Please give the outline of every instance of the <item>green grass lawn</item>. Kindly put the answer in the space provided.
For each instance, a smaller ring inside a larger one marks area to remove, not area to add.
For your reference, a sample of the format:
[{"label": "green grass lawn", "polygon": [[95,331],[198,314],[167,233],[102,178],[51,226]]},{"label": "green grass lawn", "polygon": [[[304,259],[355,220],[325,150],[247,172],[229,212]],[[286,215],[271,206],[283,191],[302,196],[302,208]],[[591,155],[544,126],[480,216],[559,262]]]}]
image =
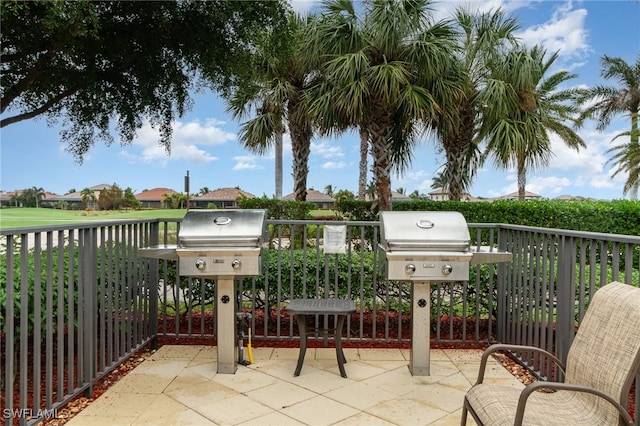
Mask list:
[{"label": "green grass lawn", "polygon": [[46,208],[4,208],[0,210],[0,228],[10,228],[55,225],[62,225],[111,220],[136,219],[179,218],[184,217],[186,210],[175,210],[171,209],[153,210],[109,211],[83,211],[61,210]]}]

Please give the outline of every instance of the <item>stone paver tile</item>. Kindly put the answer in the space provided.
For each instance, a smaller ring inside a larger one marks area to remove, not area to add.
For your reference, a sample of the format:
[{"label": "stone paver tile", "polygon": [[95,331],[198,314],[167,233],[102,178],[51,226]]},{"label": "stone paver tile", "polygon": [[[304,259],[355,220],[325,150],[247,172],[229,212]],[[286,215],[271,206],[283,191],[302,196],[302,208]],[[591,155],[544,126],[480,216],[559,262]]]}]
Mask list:
[{"label": "stone paver tile", "polygon": [[178,376],[185,368],[189,364],[190,360],[186,359],[176,360],[163,359],[157,360],[148,359],[130,372],[129,374],[153,375],[163,377],[170,377],[172,378]]},{"label": "stone paver tile", "polygon": [[464,398],[466,392],[461,391],[447,386],[435,383],[437,384],[427,385],[415,390],[408,394],[404,395],[405,398],[424,401],[433,406],[449,413],[454,412],[462,406]]},{"label": "stone paver tile", "polygon": [[186,406],[199,412],[199,408],[217,401],[228,399],[237,395],[237,392],[219,383],[211,381],[206,381],[193,386],[187,386],[174,389],[165,392],[166,395]]},{"label": "stone paver tile", "polygon": [[343,387],[351,383],[349,379],[342,378],[336,365],[334,370],[324,370],[316,368],[312,366],[303,366],[300,376],[296,377],[292,376],[283,379],[301,387],[309,390],[318,394],[322,394],[329,391]]},{"label": "stone paver tile", "polygon": [[[430,424],[430,426],[460,426],[461,418],[461,408],[455,412],[448,415]],[[467,420],[467,426],[478,426],[474,420],[471,415],[468,415]]]},{"label": "stone paver tile", "polygon": [[265,374],[259,371],[255,371],[251,368],[239,367],[235,374],[216,374],[212,379],[212,381],[223,385],[240,393],[245,393],[250,391],[268,386],[276,382],[277,379],[267,374]]},{"label": "stone paver tile", "polygon": [[256,401],[251,399],[244,395],[237,394],[236,396],[222,400],[213,401],[200,406],[197,410],[198,412],[215,423],[222,425],[235,425],[255,419],[257,419],[274,412],[274,410]]},{"label": "stone paver tile", "polygon": [[407,361],[401,350],[397,349],[380,348],[380,349],[372,348],[374,349],[370,349],[364,350],[360,352],[360,359],[364,361]]},{"label": "stone paver tile", "polygon": [[363,410],[381,402],[392,399],[397,395],[382,389],[359,382],[356,382],[338,389],[330,391],[324,394],[323,395],[339,402],[360,410]]},{"label": "stone paver tile", "polygon": [[134,394],[113,392],[109,390],[86,407],[80,414],[83,416],[110,417],[139,417],[153,401],[160,397],[160,395],[150,394]]},{"label": "stone paver tile", "polygon": [[85,426],[89,425],[94,426],[131,426],[138,416],[125,417],[117,416],[99,416],[87,415],[83,412],[82,412],[66,422],[66,425],[73,426]]},{"label": "stone paver tile", "polygon": [[294,419],[279,412],[272,412],[274,413],[267,414],[255,419],[250,420],[246,422],[241,423],[237,426],[297,426],[306,425],[306,424]]},{"label": "stone paver tile", "polygon": [[450,361],[450,359],[447,355],[447,351],[446,351],[442,349],[431,349],[430,352],[430,357],[431,361]]},{"label": "stone paver tile", "polygon": [[[335,348],[315,348],[315,360],[336,360],[337,363],[337,354]],[[343,348],[343,352],[347,361],[356,361],[360,359],[359,353],[358,349],[354,348]]]},{"label": "stone paver tile", "polygon": [[458,371],[456,374],[449,376],[438,381],[439,384],[445,385],[451,387],[460,391],[465,392],[469,390],[472,385],[467,378]]},{"label": "stone paver tile", "polygon": [[187,366],[180,374],[182,374],[187,371],[193,372],[200,375],[205,378],[209,380],[213,378],[217,373],[217,364],[215,360],[207,359],[193,359]]},{"label": "stone paver tile", "polygon": [[306,424],[317,426],[334,424],[349,417],[356,415],[359,411],[351,407],[337,402],[332,399],[320,395],[315,397],[293,405],[281,410],[281,412]]},{"label": "stone paver tile", "polygon": [[274,352],[274,348],[266,347],[252,347],[252,354],[255,362],[272,359],[271,358]]},{"label": "stone paver tile", "polygon": [[115,393],[124,393],[135,394],[139,393],[148,394],[161,394],[170,384],[174,379],[173,377],[152,375],[132,374],[128,374],[112,386],[109,390]]},{"label": "stone paver tile", "polygon": [[387,369],[380,366],[376,366],[369,363],[352,361],[345,364],[345,369],[349,380],[354,381],[361,381],[387,372]]},{"label": "stone paver tile", "polygon": [[[486,380],[488,378],[497,379],[512,379],[517,380],[511,373],[500,364],[496,362],[487,363],[484,376]],[[477,381],[480,364],[478,363],[458,363],[457,366],[460,371],[471,383],[475,383]]]},{"label": "stone paver tile", "polygon": [[245,393],[250,398],[276,410],[280,410],[287,407],[311,398],[315,397],[316,393],[287,382],[277,382],[268,386]]},{"label": "stone paver tile", "polygon": [[204,360],[213,361],[217,360],[217,347],[215,346],[203,346],[201,350],[196,355],[193,359],[196,360]]},{"label": "stone paver tile", "polygon": [[335,425],[346,426],[391,426],[395,423],[391,423],[385,420],[367,413],[362,412],[339,422]]},{"label": "stone paver tile", "polygon": [[164,345],[151,355],[149,359],[159,360],[164,359],[191,359],[195,358],[198,354],[206,346],[200,345]]},{"label": "stone paver tile", "polygon": [[178,425],[216,426],[213,422],[204,417],[193,410],[188,408],[167,396],[163,395],[154,401],[131,425],[136,426],[149,425],[147,426]]},{"label": "stone paver tile", "polygon": [[364,411],[400,426],[428,425],[446,416],[448,412],[439,409],[423,401],[404,397],[382,402]]},{"label": "stone paver tile", "polygon": [[461,361],[472,362],[480,362],[482,356],[483,350],[481,349],[456,349],[454,350],[447,350],[446,354],[452,361],[457,362]]},{"label": "stone paver tile", "polygon": [[200,386],[205,383],[209,383],[211,379],[202,375],[200,371],[188,368],[186,368],[176,377],[170,383],[165,390],[164,393],[168,393],[172,391],[186,387]]},{"label": "stone paver tile", "polygon": [[[282,360],[297,360],[299,355],[299,349],[295,348],[274,348],[270,359],[275,360],[275,359]],[[307,348],[305,355],[305,361],[312,359],[315,359],[315,348]]]}]

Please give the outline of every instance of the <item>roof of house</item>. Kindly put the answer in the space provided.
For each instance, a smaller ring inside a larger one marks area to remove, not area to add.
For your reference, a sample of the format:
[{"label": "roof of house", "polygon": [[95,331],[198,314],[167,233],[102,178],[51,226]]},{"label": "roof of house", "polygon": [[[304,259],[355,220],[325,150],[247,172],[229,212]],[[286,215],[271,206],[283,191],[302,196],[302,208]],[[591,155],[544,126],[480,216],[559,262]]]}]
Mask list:
[{"label": "roof of house", "polygon": [[217,189],[196,197],[191,197],[192,200],[205,200],[228,201],[234,201],[241,197],[251,198],[255,198],[255,195],[242,190],[238,188],[219,188]]},{"label": "roof of house", "polygon": [[[334,198],[328,195],[314,189],[307,189],[306,202],[334,202],[335,200]],[[285,200],[295,200],[295,193],[291,193],[282,198]]]},{"label": "roof of house", "polygon": [[155,189],[146,190],[140,193],[135,195],[135,198],[140,201],[156,201],[161,200],[164,195],[168,193],[172,194],[177,192],[172,189],[168,188],[153,188]]},{"label": "roof of house", "polygon": [[[516,191],[509,194],[499,197],[502,199],[517,199],[519,196],[518,191]],[[529,191],[525,191],[525,198],[544,198],[540,195]]]}]

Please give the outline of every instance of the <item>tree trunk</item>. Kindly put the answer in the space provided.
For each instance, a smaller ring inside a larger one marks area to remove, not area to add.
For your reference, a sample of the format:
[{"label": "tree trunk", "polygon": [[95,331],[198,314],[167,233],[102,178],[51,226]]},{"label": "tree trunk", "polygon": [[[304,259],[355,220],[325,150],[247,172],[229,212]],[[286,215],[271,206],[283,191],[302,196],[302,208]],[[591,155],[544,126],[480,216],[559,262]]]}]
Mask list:
[{"label": "tree trunk", "polygon": [[362,127],[360,127],[360,159],[359,168],[358,191],[358,198],[364,200],[366,197],[367,175],[368,169],[368,158],[369,136],[368,132]]},{"label": "tree trunk", "polygon": [[275,199],[282,199],[283,179],[283,136],[282,132],[278,132],[275,137],[275,147],[274,145],[275,153]]},{"label": "tree trunk", "polygon": [[289,126],[291,137],[293,160],[293,172],[295,201],[306,201],[307,190],[308,162],[310,151],[310,147],[313,130],[310,122],[303,118],[297,119],[296,108],[295,104],[289,102]]},{"label": "tree trunk", "polygon": [[526,197],[526,169],[524,165],[524,161],[519,161],[518,168],[517,176],[518,190],[518,197],[519,201],[525,201]]},{"label": "tree trunk", "polygon": [[378,211],[392,211],[391,194],[391,181],[390,177],[391,165],[390,159],[391,145],[391,118],[381,114],[380,118],[375,116],[366,129],[371,138],[373,162],[373,171],[375,178],[377,188],[378,206]]}]

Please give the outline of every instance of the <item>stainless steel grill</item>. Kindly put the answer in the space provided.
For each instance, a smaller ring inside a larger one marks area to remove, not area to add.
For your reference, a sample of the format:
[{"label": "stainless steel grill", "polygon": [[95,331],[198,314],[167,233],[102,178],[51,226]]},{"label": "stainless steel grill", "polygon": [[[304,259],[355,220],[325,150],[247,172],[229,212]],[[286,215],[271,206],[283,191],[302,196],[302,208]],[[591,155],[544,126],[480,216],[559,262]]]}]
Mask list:
[{"label": "stainless steel grill", "polygon": [[179,275],[200,278],[216,279],[217,288],[216,311],[217,321],[217,373],[234,374],[237,368],[235,341],[237,332],[236,297],[234,282],[236,278],[259,275],[261,271],[261,250],[266,210],[189,210],[181,222],[176,245],[160,245],[138,249],[138,255],[149,258],[178,260]]},{"label": "stainless steel grill", "polygon": [[380,248],[384,254],[387,280],[412,281],[412,331],[409,369],[413,375],[430,375],[430,282],[464,281],[469,279],[469,264],[504,262],[511,260],[511,253],[498,250],[492,247],[471,247],[471,240],[466,220],[459,212],[415,212],[380,212],[381,234]]}]

